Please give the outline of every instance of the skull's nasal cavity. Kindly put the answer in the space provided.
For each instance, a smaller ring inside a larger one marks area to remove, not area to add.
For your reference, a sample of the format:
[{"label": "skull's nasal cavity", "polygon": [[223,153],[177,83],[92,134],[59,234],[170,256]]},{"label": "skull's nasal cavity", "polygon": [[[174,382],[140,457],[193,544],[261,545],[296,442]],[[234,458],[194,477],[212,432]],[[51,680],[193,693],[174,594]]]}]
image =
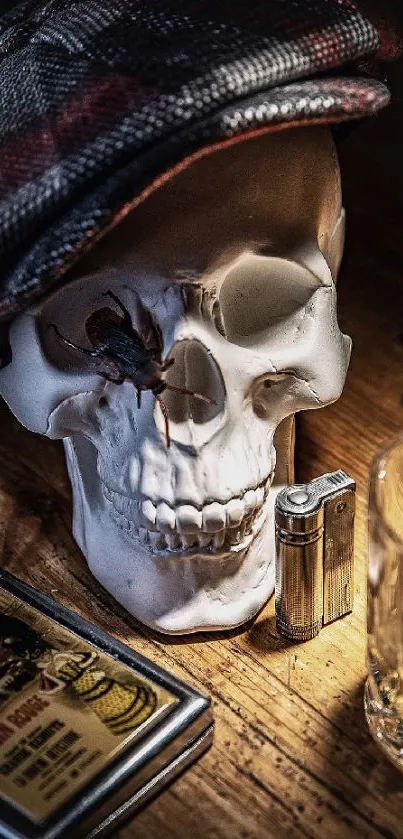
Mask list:
[{"label": "skull's nasal cavity", "polygon": [[[199,340],[183,340],[177,342],[170,353],[169,358],[174,360],[174,364],[170,367],[165,375],[167,387],[162,396],[168,410],[170,422],[174,424],[181,424],[191,420],[194,424],[203,425],[223,414],[225,406],[225,388],[222,376],[218,365],[209,351]],[[177,391],[190,391],[191,394]],[[179,390],[170,390],[170,386]]]}]

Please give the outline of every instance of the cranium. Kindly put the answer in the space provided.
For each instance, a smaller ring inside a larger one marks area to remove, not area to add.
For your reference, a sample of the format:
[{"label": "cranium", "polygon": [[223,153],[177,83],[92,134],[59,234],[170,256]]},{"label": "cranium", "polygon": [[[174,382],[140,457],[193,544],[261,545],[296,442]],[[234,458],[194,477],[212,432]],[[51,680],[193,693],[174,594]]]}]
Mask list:
[{"label": "cranium", "polygon": [[[344,222],[338,165],[331,134],[328,128],[310,128],[263,135],[190,162],[146,198],[78,264],[68,283],[14,321],[10,335],[12,362],[0,373],[0,391],[19,420],[28,428],[64,442],[74,501],[73,532],[95,576],[137,619],[160,631],[176,633],[236,626],[254,616],[272,593],[274,576],[272,500],[275,486],[292,478],[292,419],[295,412],[324,405],[340,396],[348,366],[350,342],[337,325],[335,282],[342,251]],[[90,315],[105,307],[120,315],[119,303],[104,294],[112,292],[129,312],[133,327],[144,339],[152,316],[162,335],[163,357],[175,360],[162,376],[166,383],[203,394],[209,401],[167,390],[162,394],[168,416],[171,445],[167,446],[163,413],[151,390],[145,390],[139,409],[132,380],[117,385],[99,375],[103,364],[67,346],[60,337],[93,351],[85,325]]]}]

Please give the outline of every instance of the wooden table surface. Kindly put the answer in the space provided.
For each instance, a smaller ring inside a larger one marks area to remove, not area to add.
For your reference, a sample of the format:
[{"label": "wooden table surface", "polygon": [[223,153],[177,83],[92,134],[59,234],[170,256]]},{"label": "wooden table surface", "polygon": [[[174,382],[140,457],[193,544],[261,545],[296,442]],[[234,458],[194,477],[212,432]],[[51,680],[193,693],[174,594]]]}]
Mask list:
[{"label": "wooden table surface", "polygon": [[403,428],[403,250],[402,171],[399,161],[403,135],[398,106],[369,124],[365,124],[345,139],[341,152],[349,223],[346,255],[339,286],[340,325],[354,337],[354,352],[344,396],[332,407],[303,415],[298,422],[298,478],[304,480],[341,467],[357,479],[357,499],[355,605],[353,614],[325,629],[318,638],[300,646],[284,642],[276,634],[272,600],[252,624],[239,631],[172,640],[154,637],[138,627],[93,579],[70,533],[71,500],[61,445],[24,431],[2,405],[0,409],[0,546],[4,567],[100,626],[212,696],[217,727],[213,748],[119,833],[120,839],[237,839],[314,837],[318,839],[370,839],[403,837],[403,776],[385,761],[368,734],[363,717],[363,686],[365,675],[366,504],[368,468],[372,457],[382,442]]}]

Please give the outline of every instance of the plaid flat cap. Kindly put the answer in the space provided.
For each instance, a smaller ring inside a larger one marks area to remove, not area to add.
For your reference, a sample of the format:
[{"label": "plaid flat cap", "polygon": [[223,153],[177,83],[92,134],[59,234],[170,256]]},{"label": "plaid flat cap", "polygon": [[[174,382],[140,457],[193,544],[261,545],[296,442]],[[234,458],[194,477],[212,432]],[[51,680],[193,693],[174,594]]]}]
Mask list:
[{"label": "plaid flat cap", "polygon": [[388,89],[374,78],[359,75],[359,60],[381,49],[378,28],[358,5],[348,0],[154,0],[24,0],[0,16],[0,318],[3,323],[61,283],[69,268],[127,213],[178,169],[197,157],[257,133],[292,126],[340,122],[373,114],[388,103]]}]

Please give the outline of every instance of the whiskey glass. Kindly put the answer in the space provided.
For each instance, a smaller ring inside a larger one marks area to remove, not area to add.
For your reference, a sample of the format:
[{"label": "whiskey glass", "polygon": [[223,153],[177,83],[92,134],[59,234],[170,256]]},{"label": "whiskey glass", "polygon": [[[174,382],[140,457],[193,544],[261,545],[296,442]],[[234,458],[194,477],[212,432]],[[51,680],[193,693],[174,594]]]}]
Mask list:
[{"label": "whiskey glass", "polygon": [[368,636],[367,659],[369,673],[365,689],[365,710],[370,732],[383,751],[403,771],[403,434],[384,448],[375,459],[372,466],[370,478],[369,509],[368,612]]}]

